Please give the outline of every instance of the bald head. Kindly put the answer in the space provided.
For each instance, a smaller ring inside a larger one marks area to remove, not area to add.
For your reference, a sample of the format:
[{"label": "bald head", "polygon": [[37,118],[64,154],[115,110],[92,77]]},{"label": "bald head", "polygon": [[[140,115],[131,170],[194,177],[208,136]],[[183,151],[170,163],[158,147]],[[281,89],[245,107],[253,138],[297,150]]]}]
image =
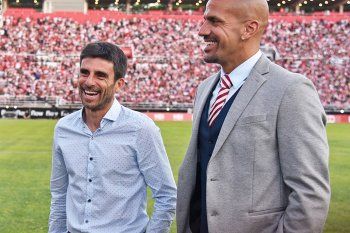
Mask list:
[{"label": "bald head", "polygon": [[255,54],[256,54],[259,49],[262,36],[268,23],[269,9],[266,0],[209,0],[204,13],[204,21],[199,31],[199,36],[202,36],[206,44],[204,51],[205,53],[204,60],[209,63],[217,63],[221,65],[226,73],[230,72],[236,67]]},{"label": "bald head", "polygon": [[246,6],[246,11],[250,18],[258,20],[261,26],[262,32],[261,32],[262,34],[268,24],[269,10],[268,4],[266,0],[245,0],[243,1]]},{"label": "bald head", "polygon": [[268,4],[266,0],[224,0],[226,1],[230,1],[231,3],[231,8],[227,10],[229,10],[243,21],[254,20],[258,22],[259,24],[259,34],[262,35],[268,24],[269,12],[269,8]]}]

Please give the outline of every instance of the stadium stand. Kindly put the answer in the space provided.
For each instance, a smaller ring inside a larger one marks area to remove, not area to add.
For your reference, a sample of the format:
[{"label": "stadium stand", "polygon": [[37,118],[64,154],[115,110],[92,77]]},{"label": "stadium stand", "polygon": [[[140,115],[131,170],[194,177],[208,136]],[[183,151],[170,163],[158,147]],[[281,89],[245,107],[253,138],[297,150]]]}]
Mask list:
[{"label": "stadium stand", "polygon": [[[4,17],[4,26],[0,31],[0,99],[0,103],[5,104],[15,100],[18,104],[39,101],[52,106],[79,106],[79,99],[77,85],[77,78],[79,63],[78,55],[84,45],[92,41],[102,40],[133,48],[133,58],[129,60],[129,66],[126,79],[128,84],[122,92],[118,94],[120,100],[130,107],[150,109],[166,109],[183,110],[190,109],[198,83],[219,68],[214,65],[207,65],[202,60],[201,39],[196,35],[201,22],[201,16],[177,15],[125,15],[115,12],[90,11],[87,15],[76,13],[63,12],[46,15],[30,9],[23,10],[9,9]],[[350,33],[350,21],[348,16],[334,13],[327,15],[316,15],[303,17],[290,15],[284,16],[275,13],[271,18],[269,27],[263,41],[264,46],[275,47],[279,58],[277,62],[290,70],[304,74],[314,82],[325,108],[330,111],[350,110],[350,64],[349,55],[350,41],[347,37]]]}]

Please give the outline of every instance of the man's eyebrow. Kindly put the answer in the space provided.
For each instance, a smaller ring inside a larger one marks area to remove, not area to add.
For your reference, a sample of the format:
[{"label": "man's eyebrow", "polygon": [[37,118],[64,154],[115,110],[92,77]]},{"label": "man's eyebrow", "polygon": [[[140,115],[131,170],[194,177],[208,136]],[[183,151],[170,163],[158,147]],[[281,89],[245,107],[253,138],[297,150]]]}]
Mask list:
[{"label": "man's eyebrow", "polygon": [[107,77],[108,76],[106,72],[100,71],[95,71],[94,73],[99,76]]},{"label": "man's eyebrow", "polygon": [[210,21],[222,21],[219,17],[211,15],[212,16],[205,16],[204,19]]}]

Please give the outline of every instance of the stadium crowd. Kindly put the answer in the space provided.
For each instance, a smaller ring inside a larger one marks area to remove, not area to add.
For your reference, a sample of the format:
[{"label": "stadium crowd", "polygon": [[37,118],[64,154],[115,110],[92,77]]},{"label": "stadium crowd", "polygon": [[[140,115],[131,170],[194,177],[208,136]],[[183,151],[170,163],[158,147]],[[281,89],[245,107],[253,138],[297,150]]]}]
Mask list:
[{"label": "stadium crowd", "polygon": [[[192,103],[197,85],[220,67],[213,65],[207,65],[200,59],[202,55],[202,39],[196,35],[201,22],[197,20],[153,19],[143,19],[139,18],[115,20],[102,20],[99,24],[85,23],[79,23],[67,18],[15,18],[11,16],[5,18],[5,23],[0,32],[0,95],[7,96],[26,96],[33,99],[44,100],[49,97],[58,97],[60,101],[72,103],[79,102],[77,86],[77,80],[79,64],[79,54],[84,45],[89,42],[98,40],[110,42],[133,48],[133,58],[129,60],[129,66],[126,79],[127,85],[124,91],[118,94],[121,102],[140,103],[150,103],[168,105]],[[270,20],[270,25],[262,43],[267,46],[274,46],[278,52],[278,63],[290,70],[304,74],[313,81],[325,107],[344,108],[350,108],[350,101],[349,97],[350,89],[350,41],[347,37],[350,33],[350,20],[345,20],[336,22],[320,20],[305,22],[298,21],[288,22]]]}]

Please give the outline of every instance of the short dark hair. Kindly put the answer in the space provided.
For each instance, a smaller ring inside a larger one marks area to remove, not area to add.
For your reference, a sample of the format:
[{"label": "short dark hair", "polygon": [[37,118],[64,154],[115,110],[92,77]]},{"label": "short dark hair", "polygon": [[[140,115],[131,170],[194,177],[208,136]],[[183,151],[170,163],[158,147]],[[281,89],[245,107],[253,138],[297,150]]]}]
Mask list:
[{"label": "short dark hair", "polygon": [[114,80],[116,81],[120,78],[124,78],[126,73],[127,65],[127,58],[123,51],[116,45],[106,42],[93,42],[95,43],[90,43],[85,46],[80,55],[80,66],[82,61],[85,58],[101,58],[109,61],[113,63],[114,75]]}]

